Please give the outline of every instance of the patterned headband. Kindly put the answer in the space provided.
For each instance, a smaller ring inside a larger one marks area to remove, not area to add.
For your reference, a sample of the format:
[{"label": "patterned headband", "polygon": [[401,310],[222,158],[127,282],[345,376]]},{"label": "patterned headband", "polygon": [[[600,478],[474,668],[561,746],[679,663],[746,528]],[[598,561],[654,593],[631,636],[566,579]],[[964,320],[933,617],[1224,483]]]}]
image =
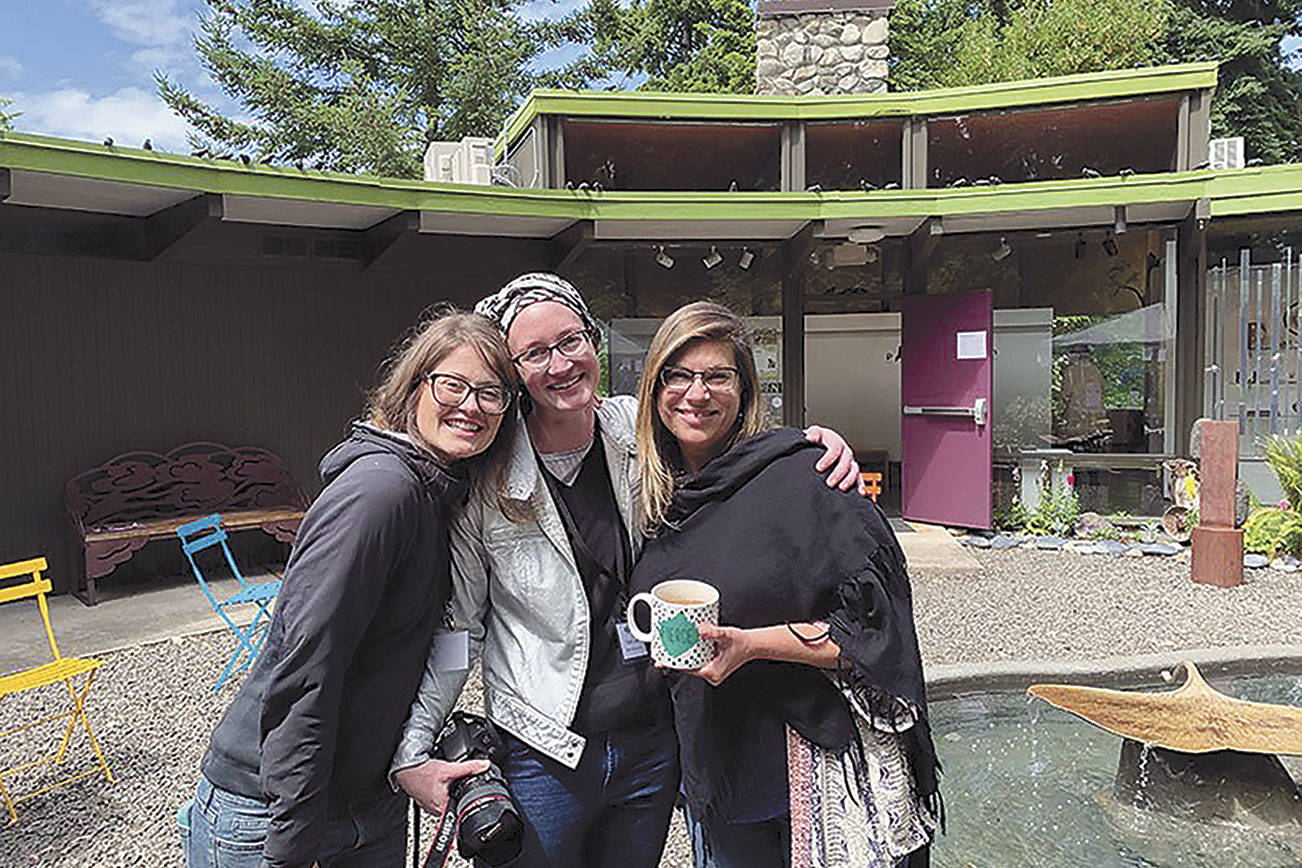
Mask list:
[{"label": "patterned headband", "polygon": [[497,323],[503,334],[508,332],[513,321],[525,307],[538,302],[547,301],[557,302],[571,309],[581,319],[585,328],[595,334],[599,332],[598,325],[583,299],[573,285],[557,275],[543,272],[535,272],[522,275],[512,280],[494,294],[484,298],[474,308],[475,312],[484,315]]}]

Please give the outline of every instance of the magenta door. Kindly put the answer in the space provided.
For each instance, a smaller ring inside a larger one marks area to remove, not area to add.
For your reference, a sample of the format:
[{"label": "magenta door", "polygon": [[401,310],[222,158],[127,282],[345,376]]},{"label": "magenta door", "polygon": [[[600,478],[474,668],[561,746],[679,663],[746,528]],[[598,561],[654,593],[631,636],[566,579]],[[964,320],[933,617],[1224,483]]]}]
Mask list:
[{"label": "magenta door", "polygon": [[904,297],[901,328],[902,470],[902,512],[905,519],[972,528],[991,527],[991,499],[992,299],[990,289],[942,295]]}]

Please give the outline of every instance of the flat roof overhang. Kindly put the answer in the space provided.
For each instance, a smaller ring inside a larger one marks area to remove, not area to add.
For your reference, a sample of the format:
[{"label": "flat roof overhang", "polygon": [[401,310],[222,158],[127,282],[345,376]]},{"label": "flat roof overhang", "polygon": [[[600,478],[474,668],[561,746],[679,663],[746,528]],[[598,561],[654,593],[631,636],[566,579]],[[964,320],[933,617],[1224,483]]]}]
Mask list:
[{"label": "flat roof overhang", "polygon": [[507,120],[494,146],[499,157],[542,115],[628,119],[736,121],[805,121],[957,114],[978,111],[1170,94],[1216,88],[1218,62],[1205,62],[1108,71],[1028,80],[1005,81],[967,87],[869,94],[802,96],[642,92],[535,90]]},{"label": "flat roof overhang", "polygon": [[405,214],[417,215],[409,227],[423,233],[547,239],[581,222],[591,225],[591,241],[780,241],[816,222],[821,237],[842,237],[854,226],[879,225],[890,236],[907,236],[926,220],[938,217],[945,233],[1028,230],[1112,224],[1117,206],[1124,207],[1130,224],[1181,220],[1201,200],[1200,216],[1211,217],[1302,210],[1302,165],[1109,177],[927,190],[786,192],[598,192],[461,185],[300,171],[295,169],[180,156],[14,133],[0,133],[0,201],[9,204],[147,218],[202,196],[220,202],[219,218],[226,221],[365,231]]}]

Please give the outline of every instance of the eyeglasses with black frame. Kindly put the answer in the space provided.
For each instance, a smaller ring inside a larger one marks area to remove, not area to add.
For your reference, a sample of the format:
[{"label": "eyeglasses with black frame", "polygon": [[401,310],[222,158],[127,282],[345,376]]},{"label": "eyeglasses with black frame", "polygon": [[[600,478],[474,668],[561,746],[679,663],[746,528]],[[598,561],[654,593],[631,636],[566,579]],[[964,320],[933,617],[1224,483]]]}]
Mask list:
[{"label": "eyeglasses with black frame", "polygon": [[585,330],[578,330],[563,337],[551,345],[531,347],[512,358],[518,366],[534,370],[541,370],[549,366],[553,352],[559,352],[563,357],[574,358],[580,355],[589,343],[595,345],[589,332]]},{"label": "eyeglasses with black frame", "polygon": [[698,378],[709,393],[721,393],[735,391],[739,384],[740,377],[738,368],[724,366],[714,367],[701,371],[694,370],[679,366],[666,366],[660,370],[659,379],[664,389],[670,392],[686,392]]},{"label": "eyeglasses with black frame", "polygon": [[474,395],[477,408],[485,414],[496,416],[504,414],[511,404],[511,395],[506,388],[499,385],[485,385],[476,387],[459,375],[436,372],[429,372],[424,375],[424,379],[429,383],[433,399],[442,406],[453,408],[460,408],[469,396]]}]

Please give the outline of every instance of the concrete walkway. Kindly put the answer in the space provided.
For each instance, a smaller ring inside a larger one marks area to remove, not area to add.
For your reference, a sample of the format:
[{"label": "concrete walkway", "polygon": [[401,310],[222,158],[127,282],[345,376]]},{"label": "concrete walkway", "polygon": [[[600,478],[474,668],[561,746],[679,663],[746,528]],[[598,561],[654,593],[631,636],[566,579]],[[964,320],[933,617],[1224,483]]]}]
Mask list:
[{"label": "concrete walkway", "polygon": [[[108,596],[95,607],[88,607],[71,595],[61,595],[48,598],[55,638],[62,656],[86,656],[175,637],[225,628],[225,624],[212,608],[193,579],[177,576],[174,581],[159,580],[157,587],[131,594],[119,593]],[[34,599],[8,603],[0,608],[0,675],[49,661],[50,654],[38,608]],[[239,586],[234,578],[209,582],[216,598],[222,599],[236,592]],[[249,606],[233,614],[237,623],[248,623],[255,610]],[[249,575],[249,581],[262,581],[275,578],[269,575]]]},{"label": "concrete walkway", "polygon": [[[146,589],[128,593],[116,592],[110,583],[103,599],[96,607],[88,607],[69,594],[49,598],[51,618],[61,653],[65,656],[83,656],[226,627],[191,578],[178,576],[174,579],[159,579]],[[0,606],[0,675],[48,661],[49,655],[36,603],[21,601]],[[942,527],[907,522],[908,531],[895,519],[899,539],[912,569],[943,570],[950,573],[982,570],[981,564]],[[238,590],[234,578],[209,583],[219,600]],[[252,617],[253,610],[247,606],[235,619],[242,624]],[[250,582],[274,578],[269,575],[250,575]]]}]

